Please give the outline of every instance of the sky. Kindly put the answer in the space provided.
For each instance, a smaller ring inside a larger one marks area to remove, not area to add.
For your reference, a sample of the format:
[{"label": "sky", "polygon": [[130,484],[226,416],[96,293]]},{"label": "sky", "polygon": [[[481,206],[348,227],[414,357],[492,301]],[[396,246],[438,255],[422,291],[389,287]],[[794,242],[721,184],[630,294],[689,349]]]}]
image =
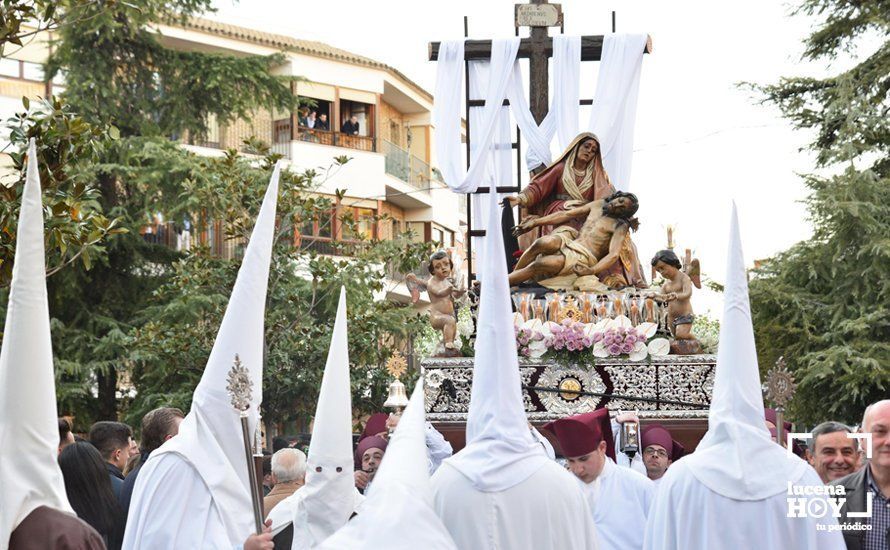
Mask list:
[{"label": "sky", "polygon": [[[802,200],[807,194],[799,174],[812,172],[812,155],[801,150],[809,140],[807,132],[793,130],[774,107],[759,104],[755,93],[739,87],[739,82],[774,83],[784,76],[825,76],[839,69],[822,63],[801,63],[802,42],[815,22],[802,16],[790,17],[791,5],[777,0],[749,0],[741,2],[639,0],[631,1],[562,0],[566,35],[610,33],[612,10],[616,12],[617,32],[646,32],[653,38],[654,52],[644,58],[637,114],[635,149],[630,188],[640,199],[640,230],[634,237],[645,267],[652,255],[666,244],[665,226],[674,225],[677,251],[690,247],[708,277],[723,283],[725,271],[725,256],[731,200],[738,204],[744,253],[749,266],[811,236],[811,229]],[[450,0],[446,2],[403,0],[305,2],[290,0],[217,0],[215,19],[280,34],[321,41],[392,65],[431,92],[435,84],[435,63],[427,60],[427,42],[461,38],[464,14],[468,16],[470,39],[512,37],[514,0]],[[719,316],[721,299],[707,291],[699,291],[693,300],[696,310]],[[593,98],[598,63],[582,64],[581,98]],[[582,109],[582,130],[590,115]]]}]

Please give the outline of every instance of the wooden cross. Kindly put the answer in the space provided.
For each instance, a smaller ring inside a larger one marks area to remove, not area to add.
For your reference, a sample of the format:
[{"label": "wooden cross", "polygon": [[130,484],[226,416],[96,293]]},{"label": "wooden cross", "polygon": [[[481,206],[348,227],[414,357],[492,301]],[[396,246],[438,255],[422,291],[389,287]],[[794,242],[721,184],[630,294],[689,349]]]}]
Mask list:
[{"label": "wooden cross", "polygon": [[[561,4],[549,4],[546,0],[530,0],[528,4],[516,4],[517,17],[516,26],[530,26],[530,37],[521,39],[517,58],[529,58],[529,108],[536,122],[540,124],[547,115],[549,108],[548,82],[549,78],[549,59],[553,54],[553,39],[549,35],[549,26],[559,26],[562,22]],[[557,21],[542,21],[543,25],[533,23],[529,25],[522,24],[520,17],[521,7],[530,6],[553,6],[548,11],[558,13]],[[601,59],[604,36],[600,35],[581,36],[581,61],[597,61]],[[492,40],[465,40],[465,61],[490,59]],[[429,47],[429,59],[433,61],[438,59],[440,42],[430,42]],[[645,53],[651,53],[652,48],[651,36],[647,42]],[[581,100],[581,104],[592,105],[592,99]]]},{"label": "wooden cross", "polygon": [[[538,125],[543,121],[549,110],[549,57],[553,57],[553,40],[549,35],[549,26],[562,26],[561,4],[551,4],[546,0],[529,0],[528,4],[516,4],[516,28],[527,26],[531,28],[529,37],[521,39],[516,58],[528,58],[530,63],[529,86],[529,109]],[[464,58],[465,62],[491,59],[492,40],[464,40]],[[604,40],[604,35],[581,36],[581,61],[597,61],[601,59]],[[467,251],[468,273],[470,280],[474,279],[472,243],[471,237],[485,237],[485,230],[473,228],[471,199],[469,193],[466,198],[467,204]],[[468,167],[470,160],[470,142],[469,107],[483,107],[486,101],[469,98],[469,72],[465,69],[465,92],[467,96],[466,113],[466,155]],[[517,186],[496,185],[493,190],[498,193],[516,193],[521,191],[519,174],[521,163],[517,154]],[[437,62],[441,42],[429,42],[428,59]],[[516,140],[510,145],[515,151],[520,149],[518,128]],[[652,53],[652,42],[649,36],[644,53]],[[492,190],[488,187],[479,187],[474,193],[487,193]],[[580,99],[580,105],[592,105],[593,99]],[[545,166],[540,165],[532,170],[532,175],[539,173]],[[464,21],[464,35],[467,36],[467,17]],[[614,11],[611,30],[615,31]],[[518,216],[517,223],[521,221],[522,208]],[[509,104],[505,98],[504,105]]]}]

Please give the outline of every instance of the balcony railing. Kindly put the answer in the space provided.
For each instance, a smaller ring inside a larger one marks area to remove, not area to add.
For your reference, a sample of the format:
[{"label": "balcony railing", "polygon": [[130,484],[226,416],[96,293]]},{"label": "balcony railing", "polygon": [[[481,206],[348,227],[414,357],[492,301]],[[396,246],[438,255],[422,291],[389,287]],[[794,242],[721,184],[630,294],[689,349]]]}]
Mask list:
[{"label": "balcony railing", "polygon": [[[294,135],[296,140],[366,151],[376,151],[375,138],[369,136],[351,135],[340,132],[302,127],[298,126]],[[275,145],[289,143],[291,139],[291,119],[280,119],[273,122],[273,149]]]},{"label": "balcony railing", "polygon": [[430,187],[430,165],[395,144],[386,140],[379,140],[380,150],[385,156],[385,169],[387,173],[407,183],[415,189],[428,191]]},{"label": "balcony railing", "polygon": [[302,250],[313,251],[318,254],[332,256],[353,256],[363,247],[368,244],[360,241],[333,240],[329,238],[303,235],[299,237],[299,245]]},{"label": "balcony railing", "polygon": [[224,259],[234,259],[243,257],[246,245],[243,239],[233,238],[226,234],[225,227],[222,221],[212,221],[202,228],[196,230],[194,226],[189,230],[173,222],[155,223],[144,226],[141,231],[141,236],[145,242],[164,246],[177,251],[185,252],[195,247],[207,247],[211,256]]}]

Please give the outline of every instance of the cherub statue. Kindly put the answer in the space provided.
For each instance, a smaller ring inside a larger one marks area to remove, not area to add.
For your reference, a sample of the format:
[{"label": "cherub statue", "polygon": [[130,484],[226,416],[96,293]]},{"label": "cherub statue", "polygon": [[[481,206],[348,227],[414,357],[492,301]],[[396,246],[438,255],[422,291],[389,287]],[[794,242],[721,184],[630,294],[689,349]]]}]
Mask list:
[{"label": "cherub statue", "polygon": [[457,331],[457,309],[454,300],[466,294],[466,289],[459,286],[452,277],[453,263],[448,253],[444,249],[434,253],[429,260],[428,270],[431,275],[426,281],[422,281],[412,273],[405,276],[408,283],[426,290],[430,300],[430,324],[434,329],[442,331],[446,356],[459,355],[454,343]]},{"label": "cherub statue", "polygon": [[691,304],[693,281],[682,269],[681,261],[672,250],[667,249],[657,252],[651,262],[656,272],[660,274],[665,280],[660,293],[654,295],[655,300],[666,303],[668,308],[667,316],[669,329],[674,339],[671,345],[672,353],[685,355],[700,353],[702,347],[692,332],[692,324],[695,318]]}]

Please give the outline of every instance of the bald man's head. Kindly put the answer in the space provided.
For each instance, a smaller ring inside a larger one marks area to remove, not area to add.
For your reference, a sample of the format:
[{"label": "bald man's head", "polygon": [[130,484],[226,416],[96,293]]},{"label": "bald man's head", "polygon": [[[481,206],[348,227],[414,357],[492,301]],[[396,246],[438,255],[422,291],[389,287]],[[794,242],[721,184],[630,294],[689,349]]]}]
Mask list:
[{"label": "bald man's head", "polygon": [[862,431],[871,435],[871,457],[869,461],[871,469],[877,476],[879,471],[884,476],[890,475],[890,400],[883,400],[875,403],[867,408],[863,418]]},{"label": "bald man's head", "polygon": [[866,407],[863,415],[862,426],[863,431],[870,432],[870,422],[873,422],[875,418],[890,415],[890,399],[886,399],[874,403]]},{"label": "bald man's head", "polygon": [[274,478],[276,483],[282,483],[304,479],[306,468],[306,455],[298,449],[286,448],[278,451],[272,456],[271,465]]}]

